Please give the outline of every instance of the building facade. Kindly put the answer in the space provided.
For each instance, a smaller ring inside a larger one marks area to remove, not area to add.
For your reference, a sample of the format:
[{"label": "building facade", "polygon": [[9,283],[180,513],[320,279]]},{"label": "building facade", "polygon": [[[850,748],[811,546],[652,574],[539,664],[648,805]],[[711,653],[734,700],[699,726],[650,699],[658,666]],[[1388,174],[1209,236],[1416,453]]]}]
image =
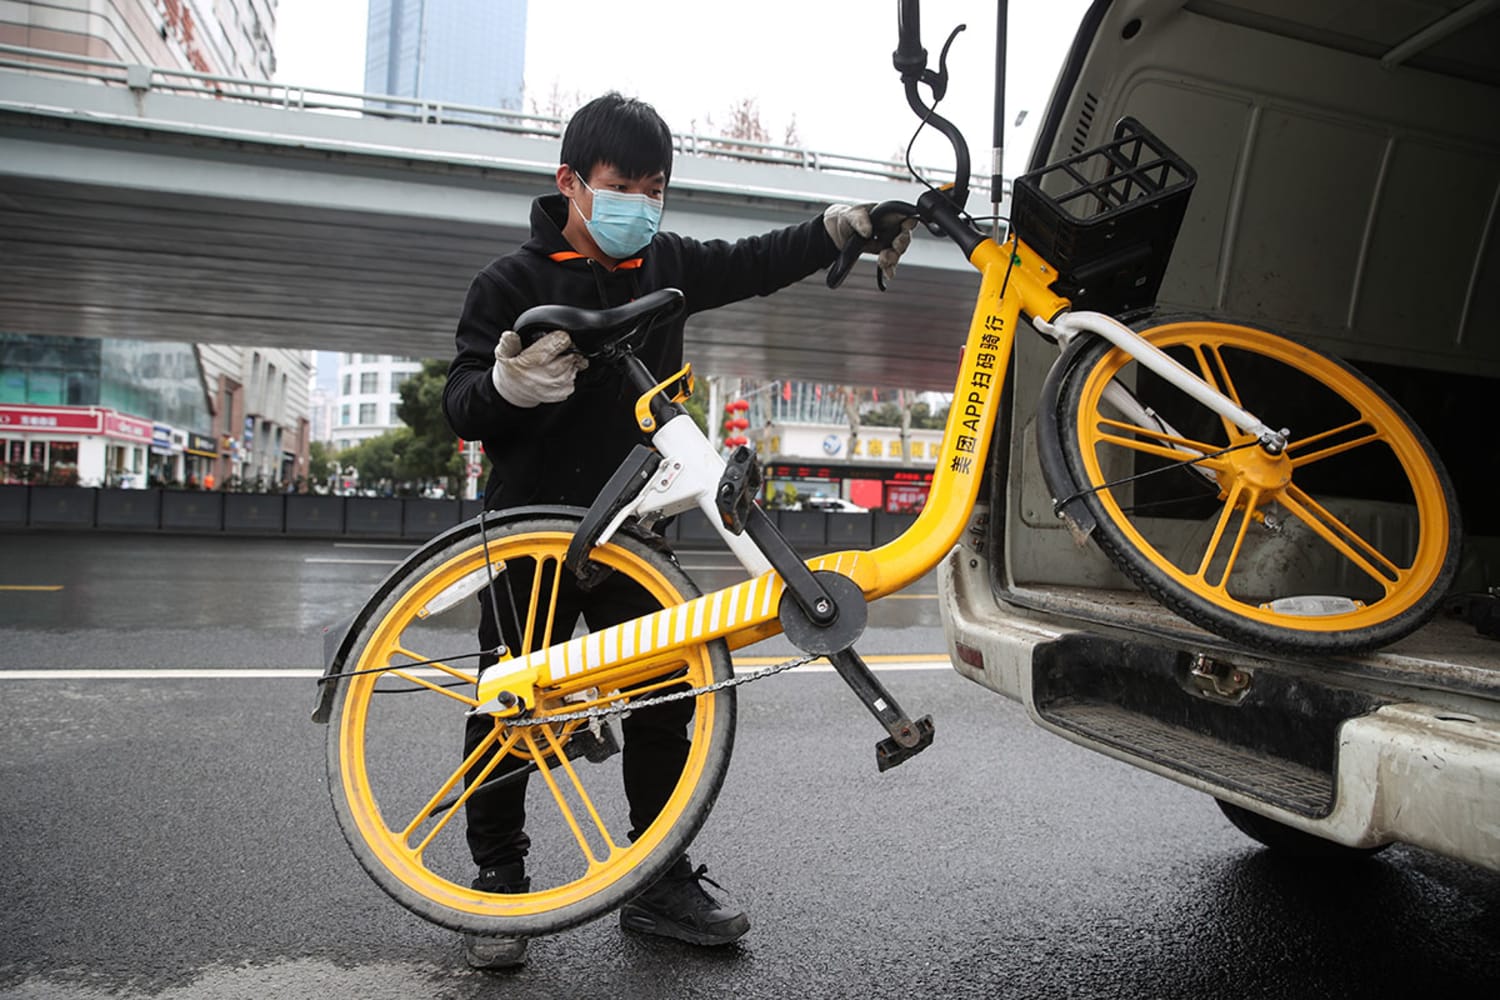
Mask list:
[{"label": "building facade", "polygon": [[276,0],[28,0],[0,3],[0,43],[139,64],[176,68],[218,75],[271,79],[275,68],[274,39]]},{"label": "building facade", "polygon": [[401,401],[400,388],[407,379],[422,369],[420,361],[388,355],[343,353],[339,355],[337,392],[330,435],[336,450],[342,450],[405,425],[396,414]]},{"label": "building facade", "polygon": [[[866,422],[896,414],[919,398],[913,392],[875,390],[795,381],[781,381],[760,385],[745,382],[725,387],[726,400],[720,437],[726,443],[742,438],[754,445],[762,466],[765,501],[772,506],[805,506],[822,501],[842,501],[859,508],[900,513],[917,513],[925,505],[941,445],[942,428],[888,425]],[[930,412],[939,400],[922,400],[924,412]]]},{"label": "building facade", "polygon": [[254,490],[282,490],[306,484],[311,436],[309,388],[313,367],[311,351],[199,344],[197,349],[212,413],[213,433],[219,449],[216,477],[219,482]]},{"label": "building facade", "polygon": [[370,0],[368,9],[365,92],[493,108],[523,110],[527,0]]},{"label": "building facade", "polygon": [[218,453],[197,353],[191,344],[0,333],[0,478],[7,482],[118,487],[198,483],[213,472]]}]

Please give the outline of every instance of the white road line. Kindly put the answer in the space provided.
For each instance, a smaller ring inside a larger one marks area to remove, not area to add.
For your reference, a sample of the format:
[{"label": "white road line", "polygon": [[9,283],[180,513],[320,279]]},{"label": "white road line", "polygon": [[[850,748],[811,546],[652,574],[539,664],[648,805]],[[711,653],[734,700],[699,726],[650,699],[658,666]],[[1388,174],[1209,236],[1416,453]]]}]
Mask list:
[{"label": "white road line", "polygon": [[[236,680],[259,679],[315,679],[322,676],[323,670],[306,668],[187,669],[157,668],[18,670],[0,668],[0,681],[93,680]],[[868,663],[875,672],[911,672],[945,670],[951,669],[947,657],[925,658],[925,653],[922,658],[893,658]],[[757,656],[745,661],[736,661],[736,668],[744,673],[759,666],[780,662],[779,658]],[[825,662],[814,662],[794,669],[794,673],[833,673],[833,667]],[[406,672],[423,677],[443,677],[451,679],[451,675],[427,668],[414,668]]]},{"label": "white road line", "polygon": [[346,564],[369,565],[400,565],[405,560],[365,559],[348,559],[313,557],[305,557],[303,562],[318,564]]},{"label": "white road line", "polygon": [[363,548],[386,549],[394,549],[408,551],[412,550],[414,546],[395,543],[361,543],[336,542],[332,543],[335,548]]}]

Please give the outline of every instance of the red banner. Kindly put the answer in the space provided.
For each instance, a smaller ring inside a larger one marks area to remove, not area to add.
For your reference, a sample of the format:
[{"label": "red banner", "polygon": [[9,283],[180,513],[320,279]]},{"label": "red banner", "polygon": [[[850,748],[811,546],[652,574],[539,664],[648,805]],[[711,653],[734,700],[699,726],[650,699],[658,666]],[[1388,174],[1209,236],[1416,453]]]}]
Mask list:
[{"label": "red banner", "polygon": [[148,421],[106,410],[104,420],[104,433],[108,436],[123,439],[150,446],[153,438],[153,424]]},{"label": "red banner", "polygon": [[99,433],[103,425],[103,412],[89,407],[50,407],[19,405],[0,406],[0,430],[37,433],[58,432],[77,434],[88,433]]}]

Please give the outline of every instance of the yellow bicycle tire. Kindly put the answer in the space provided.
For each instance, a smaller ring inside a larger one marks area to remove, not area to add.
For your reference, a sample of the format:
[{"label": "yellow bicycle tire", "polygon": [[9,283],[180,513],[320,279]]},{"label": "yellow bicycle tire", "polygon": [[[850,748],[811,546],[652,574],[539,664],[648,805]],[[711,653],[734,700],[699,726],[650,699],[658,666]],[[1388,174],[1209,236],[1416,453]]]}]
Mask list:
[{"label": "yellow bicycle tire", "polygon": [[[690,754],[677,785],[657,819],[633,842],[608,830],[605,846],[593,845],[602,857],[582,859],[583,874],[554,885],[535,872],[530,892],[502,895],[480,892],[469,885],[472,868],[441,867],[428,857],[439,852],[422,840],[436,822],[418,824],[408,801],[404,807],[384,807],[373,773],[390,765],[377,759],[373,717],[381,679],[399,675],[378,671],[395,663],[405,676],[421,674],[409,665],[425,657],[402,639],[412,629],[429,626],[418,612],[440,593],[508,560],[541,558],[561,567],[577,522],[551,518],[488,525],[482,537],[477,522],[457,531],[446,546],[397,570],[364,613],[332,708],[328,738],[329,791],[341,830],[361,866],[385,892],[416,915],[443,926],[474,933],[534,936],[563,930],[611,911],[655,881],[687,847],[709,813],[724,778],[732,749],[737,706],[733,687],[695,696]],[[665,607],[699,596],[695,584],[657,544],[623,533],[592,552],[592,560],[627,576]],[[676,665],[659,664],[655,670],[696,687],[728,679],[733,673],[727,645],[718,641],[686,645]],[[535,743],[551,766],[547,780],[533,774],[527,813],[534,813],[539,784],[543,795],[584,788],[580,776],[590,764],[559,761],[543,735]],[[443,700],[452,702],[449,761],[433,763],[432,773],[460,778],[452,793],[463,789],[460,740],[467,706],[449,694]],[[537,714],[573,710],[539,687]],[[435,837],[463,837],[457,809]],[[572,822],[587,828],[592,809],[574,804]],[[576,723],[547,726],[564,741]],[[436,666],[469,677],[477,668],[453,668],[446,662]]]},{"label": "yellow bicycle tire", "polygon": [[[1184,618],[1225,637],[1259,649],[1298,654],[1352,653],[1389,644],[1417,629],[1435,614],[1458,568],[1461,540],[1457,501],[1450,478],[1424,434],[1386,393],[1353,367],[1329,355],[1256,327],[1196,317],[1159,318],[1140,335],[1234,395],[1248,386],[1260,386],[1255,399],[1241,402],[1274,428],[1288,406],[1323,406],[1340,427],[1295,427],[1285,456],[1272,456],[1253,445],[1196,464],[1212,472],[1219,495],[1201,548],[1176,551],[1153,535],[1153,513],[1137,509],[1132,492],[1140,481],[1122,482],[1140,467],[1122,468],[1145,454],[1165,465],[1178,460],[1159,454],[1176,446],[1166,434],[1134,424],[1104,400],[1104,389],[1113,379],[1130,386],[1152,379],[1124,352],[1103,339],[1081,351],[1058,392],[1060,443],[1079,498],[1098,522],[1093,538],[1116,566],[1146,592]],[[1320,462],[1347,461],[1357,452],[1367,465],[1387,471],[1386,488],[1407,498],[1399,506],[1414,540],[1392,542],[1356,528],[1303,486]],[[1279,529],[1326,548],[1319,556],[1336,564],[1351,594],[1317,592],[1304,600],[1345,597],[1327,613],[1307,613],[1308,604],[1277,599],[1299,595],[1295,573],[1267,580],[1267,564],[1245,557],[1256,537]],[[1135,392],[1141,403],[1159,413],[1199,411],[1205,434],[1187,436],[1203,453],[1250,443],[1248,438],[1159,378]],[[1283,377],[1238,383],[1234,370],[1273,368]]]}]

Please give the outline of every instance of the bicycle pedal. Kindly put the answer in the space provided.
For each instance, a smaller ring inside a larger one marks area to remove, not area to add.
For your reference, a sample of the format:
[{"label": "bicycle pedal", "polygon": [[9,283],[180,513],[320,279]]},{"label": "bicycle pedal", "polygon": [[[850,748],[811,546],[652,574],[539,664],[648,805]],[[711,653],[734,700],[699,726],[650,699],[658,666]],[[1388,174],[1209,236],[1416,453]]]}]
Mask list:
[{"label": "bicycle pedal", "polygon": [[934,727],[932,716],[928,715],[916,720],[915,724],[917,740],[909,746],[900,743],[893,737],[880,741],[876,747],[877,768],[879,772],[884,772],[906,761],[931,745],[934,737]]},{"label": "bicycle pedal", "polygon": [[570,735],[565,748],[566,756],[570,759],[577,759],[580,755],[593,763],[599,763],[618,753],[622,747],[612,727],[606,719],[600,726],[597,735],[590,727],[582,727]]}]

